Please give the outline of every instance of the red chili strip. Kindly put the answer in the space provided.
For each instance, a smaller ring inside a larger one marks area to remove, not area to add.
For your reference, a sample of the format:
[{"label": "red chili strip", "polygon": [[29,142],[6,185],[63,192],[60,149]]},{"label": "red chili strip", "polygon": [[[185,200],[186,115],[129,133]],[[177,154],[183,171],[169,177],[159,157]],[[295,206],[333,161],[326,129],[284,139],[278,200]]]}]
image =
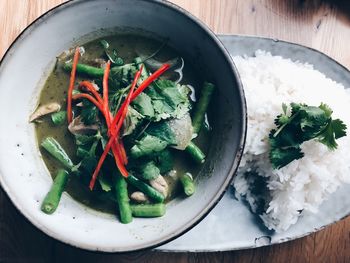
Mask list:
[{"label": "red chili strip", "polygon": [[[161,67],[145,80],[144,80],[135,92],[131,98],[130,103],[154,81],[167,70],[171,67],[170,66],[169,64],[163,64]],[[116,125],[116,121],[114,121],[119,119],[122,112],[118,110],[117,114],[114,119],[112,125],[112,127]],[[122,108],[126,102],[125,100],[121,107]]]},{"label": "red chili strip", "polygon": [[83,81],[79,84],[79,88],[85,88],[94,95],[94,96],[98,102],[102,105],[103,105],[103,101],[100,95],[96,90],[94,86],[91,82],[87,81]]},{"label": "red chili strip", "polygon": [[[111,134],[108,142],[105,147],[104,151],[93,174],[89,185],[91,191],[93,189],[99,172],[106,157],[111,147],[115,149],[117,152],[116,146],[113,144],[116,140],[121,126],[118,121],[118,125],[110,134]],[[138,80],[141,74],[141,70],[136,73],[136,74],[130,90],[128,95],[126,99],[126,103],[119,109],[118,113],[121,112],[120,117],[121,120],[126,114],[124,109],[129,105],[131,96],[133,93]],[[128,173],[120,159],[119,159],[117,155],[114,154],[116,164],[119,170],[124,177],[128,177]],[[113,121],[113,122],[117,122],[116,116]],[[115,126],[110,126],[113,127]]]},{"label": "red chili strip", "polygon": [[82,93],[78,93],[80,94],[73,95],[72,98],[73,100],[82,99],[84,98],[89,100],[91,102],[104,114],[104,110],[103,105],[98,102],[95,98],[88,94]]},{"label": "red chili strip", "polygon": [[67,97],[67,117],[68,123],[72,123],[71,122],[73,118],[72,107],[72,97],[73,93],[74,85],[76,74],[76,70],[79,58],[80,52],[79,47],[77,47],[74,55],[71,73],[70,80]]},{"label": "red chili strip", "polygon": [[164,64],[156,71],[144,81],[141,84],[138,88],[134,93],[131,99],[132,102],[140,93],[144,91],[145,87],[146,88],[161,75],[170,68],[170,65],[168,64]]},{"label": "red chili strip", "polygon": [[[108,89],[108,82],[110,70],[110,67],[111,63],[108,59],[108,61],[105,68],[103,79],[103,103],[105,111],[105,112],[109,112],[109,108]],[[110,121],[110,116],[108,113],[106,116],[107,123],[111,122]]]},{"label": "red chili strip", "polygon": [[127,156],[123,142],[120,138],[119,140],[120,151],[122,159],[122,160],[125,166],[126,164],[127,166],[128,162]]}]

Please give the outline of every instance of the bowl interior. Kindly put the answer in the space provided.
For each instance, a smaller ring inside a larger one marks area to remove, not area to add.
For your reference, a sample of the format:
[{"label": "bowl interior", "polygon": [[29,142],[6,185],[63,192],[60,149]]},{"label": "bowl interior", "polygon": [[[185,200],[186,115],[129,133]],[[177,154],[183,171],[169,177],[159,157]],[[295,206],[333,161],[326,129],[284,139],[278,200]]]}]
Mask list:
[{"label": "bowl interior", "polygon": [[[19,210],[34,224],[46,233],[66,243],[86,249],[112,252],[135,250],[160,244],[170,240],[182,233],[205,216],[219,199],[228,185],[234,171],[237,167],[242,149],[245,132],[245,104],[240,82],[234,72],[234,67],[221,45],[210,33],[191,18],[170,4],[153,1],[123,0],[103,0],[72,1],[50,12],[38,20],[16,41],[3,60],[0,69],[0,88],[2,96],[0,98],[0,119],[6,129],[0,129],[0,180],[3,187]],[[169,203],[165,217],[152,219],[134,219],[133,223],[126,225],[120,224],[113,215],[104,214],[85,207],[64,194],[59,207],[55,214],[48,216],[40,212],[40,204],[51,184],[52,180],[41,158],[37,144],[33,125],[28,123],[28,116],[34,109],[45,78],[54,65],[56,56],[68,48],[100,36],[109,35],[115,31],[116,27],[143,30],[169,39],[169,43],[194,64],[206,78],[217,85],[218,91],[213,101],[212,138],[207,160],[196,181],[198,191],[193,197],[184,199],[179,198]]]}]

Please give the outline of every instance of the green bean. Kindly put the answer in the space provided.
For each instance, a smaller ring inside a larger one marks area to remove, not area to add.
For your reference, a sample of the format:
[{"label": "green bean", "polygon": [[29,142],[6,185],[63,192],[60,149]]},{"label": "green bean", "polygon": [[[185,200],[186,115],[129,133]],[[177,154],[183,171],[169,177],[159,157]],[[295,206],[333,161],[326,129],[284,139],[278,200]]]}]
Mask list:
[{"label": "green bean", "polygon": [[52,214],[57,208],[61,198],[63,192],[67,182],[69,173],[67,171],[63,170],[59,170],[55,178],[50,190],[47,194],[42,203],[41,208],[42,211],[47,214]]},{"label": "green bean", "polygon": [[189,173],[185,173],[180,177],[180,181],[183,187],[184,191],[184,193],[188,196],[189,196],[193,195],[195,191],[195,187],[192,175]]},{"label": "green bean", "polygon": [[51,119],[54,125],[62,125],[66,122],[67,112],[65,111],[60,111],[55,113],[54,112],[51,116]]},{"label": "green bean", "polygon": [[196,102],[192,119],[193,131],[195,134],[199,134],[200,131],[203,125],[205,115],[213,93],[215,89],[215,86],[211,83],[205,82],[201,91],[200,99]]},{"label": "green bean", "polygon": [[130,205],[130,200],[128,196],[127,184],[125,180],[121,175],[117,175],[115,181],[115,193],[119,209],[120,216],[120,220],[123,224],[127,224],[131,222],[132,220],[132,215]]},{"label": "green bean", "polygon": [[[104,73],[104,69],[91,66],[84,64],[77,64],[77,69],[76,67],[77,73],[85,75],[92,77],[98,78],[103,77]],[[72,69],[72,63],[65,63],[63,67],[63,69],[67,71],[71,71]]]},{"label": "green bean", "polygon": [[157,204],[147,204],[135,205],[131,205],[131,207],[132,215],[136,217],[160,217],[164,215],[166,211],[166,207],[165,204],[161,203]]},{"label": "green bean", "polygon": [[160,203],[164,202],[165,197],[159,192],[155,189],[137,178],[131,174],[129,174],[129,176],[127,178],[127,182],[134,186],[134,187],[138,189],[148,196],[150,198],[155,201]]},{"label": "green bean", "polygon": [[47,151],[67,169],[72,170],[74,166],[73,162],[71,160],[67,154],[61,146],[55,139],[51,137],[47,137],[41,142],[41,146]]},{"label": "green bean", "polygon": [[204,163],[205,159],[205,155],[197,145],[196,145],[191,141],[185,149],[185,150],[196,162],[200,164]]}]

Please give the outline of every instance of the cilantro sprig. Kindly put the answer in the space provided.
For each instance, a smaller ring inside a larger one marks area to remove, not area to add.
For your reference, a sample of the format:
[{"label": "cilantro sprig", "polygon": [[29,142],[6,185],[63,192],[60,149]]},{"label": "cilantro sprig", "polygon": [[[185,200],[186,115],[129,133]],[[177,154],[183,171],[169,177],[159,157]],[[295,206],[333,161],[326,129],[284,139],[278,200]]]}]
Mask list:
[{"label": "cilantro sprig", "polygon": [[277,116],[275,120],[276,128],[270,131],[269,137],[270,149],[269,157],[273,168],[275,169],[279,169],[285,166],[294,160],[301,159],[304,155],[301,149],[302,143],[314,139],[327,146],[329,150],[334,150],[338,147],[336,140],[346,135],[346,125],[339,119],[333,120],[331,116],[333,112],[329,106],[323,103],[319,106],[309,106],[305,104],[291,103],[289,108],[286,104],[282,104],[283,113]]}]

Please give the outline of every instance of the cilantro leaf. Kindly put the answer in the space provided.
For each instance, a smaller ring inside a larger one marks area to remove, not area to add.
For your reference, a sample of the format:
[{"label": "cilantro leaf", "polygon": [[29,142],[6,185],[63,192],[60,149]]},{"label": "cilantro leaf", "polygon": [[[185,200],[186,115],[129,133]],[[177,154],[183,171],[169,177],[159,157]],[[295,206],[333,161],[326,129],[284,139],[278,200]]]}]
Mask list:
[{"label": "cilantro leaf", "polygon": [[158,154],[155,158],[156,165],[157,165],[160,170],[160,173],[163,174],[172,170],[174,166],[174,162],[172,154],[170,150],[168,149],[166,149],[162,151],[158,153]]},{"label": "cilantro leaf", "polygon": [[118,91],[113,93],[114,94],[109,94],[109,102],[110,110],[113,114],[117,114],[116,113],[120,106],[122,102],[123,96],[123,95],[119,89]]},{"label": "cilantro leaf", "polygon": [[172,81],[168,80],[158,80],[144,92],[151,98],[151,100],[154,110],[154,121],[159,121],[163,119],[174,118],[181,118],[191,109],[191,105],[188,94],[189,96],[190,89],[185,85],[179,85]]},{"label": "cilantro leaf", "polygon": [[302,152],[300,147],[290,147],[285,149],[283,148],[275,148],[271,149],[269,156],[270,159],[274,169],[279,169],[285,166],[294,160],[296,160],[301,158],[305,155]]},{"label": "cilantro leaf", "polygon": [[333,112],[332,110],[327,104],[321,103],[322,104],[318,107],[323,110],[327,118],[330,118]]},{"label": "cilantro leaf", "polygon": [[81,158],[81,160],[79,164],[79,169],[80,169],[87,173],[91,174],[94,170],[96,166],[98,161],[98,157],[96,155],[96,150],[99,143],[102,137],[100,133],[98,132],[97,134],[92,136],[82,135],[75,135],[75,140],[77,147],[77,154],[76,152],[77,157]]},{"label": "cilantro leaf", "polygon": [[338,139],[347,135],[346,131],[347,127],[340,119],[335,119],[334,121],[333,119],[331,123],[335,138],[336,139]]},{"label": "cilantro leaf", "polygon": [[154,110],[151,99],[147,94],[142,92],[135,98],[132,104],[133,106],[138,112],[147,117],[150,118],[154,117]]},{"label": "cilantro leaf", "polygon": [[287,105],[283,103],[282,107],[283,113],[277,116],[275,120],[276,129],[271,130],[269,136],[270,151],[269,156],[272,166],[275,170],[281,168],[293,161],[302,158],[304,155],[301,150],[301,145],[303,142],[315,139],[327,146],[331,151],[337,148],[336,139],[340,138],[346,135],[346,125],[339,119],[333,120],[331,119],[332,112],[331,108],[327,105],[323,103],[318,107],[297,103],[291,103],[289,112]]},{"label": "cilantro leaf", "polygon": [[127,114],[124,122],[122,136],[126,136],[132,134],[142,121],[142,120],[144,117],[143,115],[136,111],[133,107],[129,106],[128,108],[128,112]]},{"label": "cilantro leaf", "polygon": [[174,133],[170,127],[169,124],[163,121],[162,122],[152,123],[147,127],[146,132],[147,133],[153,136],[157,137],[162,140],[167,142],[170,145],[176,145],[177,143],[176,138]]},{"label": "cilantro leaf", "polygon": [[169,105],[175,109],[179,104],[184,103],[188,100],[187,95],[188,94],[181,93],[176,83],[172,81],[168,80],[159,80],[154,83],[156,83],[157,91],[163,96],[165,100],[168,104]]},{"label": "cilantro leaf", "polygon": [[96,123],[97,119],[98,112],[99,112],[96,106],[89,101],[85,100],[83,100],[83,106],[80,114],[82,122],[86,125],[90,125]]},{"label": "cilantro leaf", "polygon": [[336,143],[336,139],[346,136],[346,126],[341,120],[337,119],[335,120],[331,120],[323,131],[318,137],[320,142],[327,146],[330,150],[334,150],[337,148],[338,144]]},{"label": "cilantro leaf", "polygon": [[137,141],[136,142],[134,146],[130,149],[130,157],[135,158],[137,158],[145,156],[154,154],[163,150],[169,145],[166,141],[162,140],[157,137],[145,133],[145,134],[141,140]]},{"label": "cilantro leaf", "polygon": [[102,190],[106,192],[110,192],[112,189],[112,182],[107,178],[103,175],[101,176],[99,176],[98,179],[99,182]]}]

